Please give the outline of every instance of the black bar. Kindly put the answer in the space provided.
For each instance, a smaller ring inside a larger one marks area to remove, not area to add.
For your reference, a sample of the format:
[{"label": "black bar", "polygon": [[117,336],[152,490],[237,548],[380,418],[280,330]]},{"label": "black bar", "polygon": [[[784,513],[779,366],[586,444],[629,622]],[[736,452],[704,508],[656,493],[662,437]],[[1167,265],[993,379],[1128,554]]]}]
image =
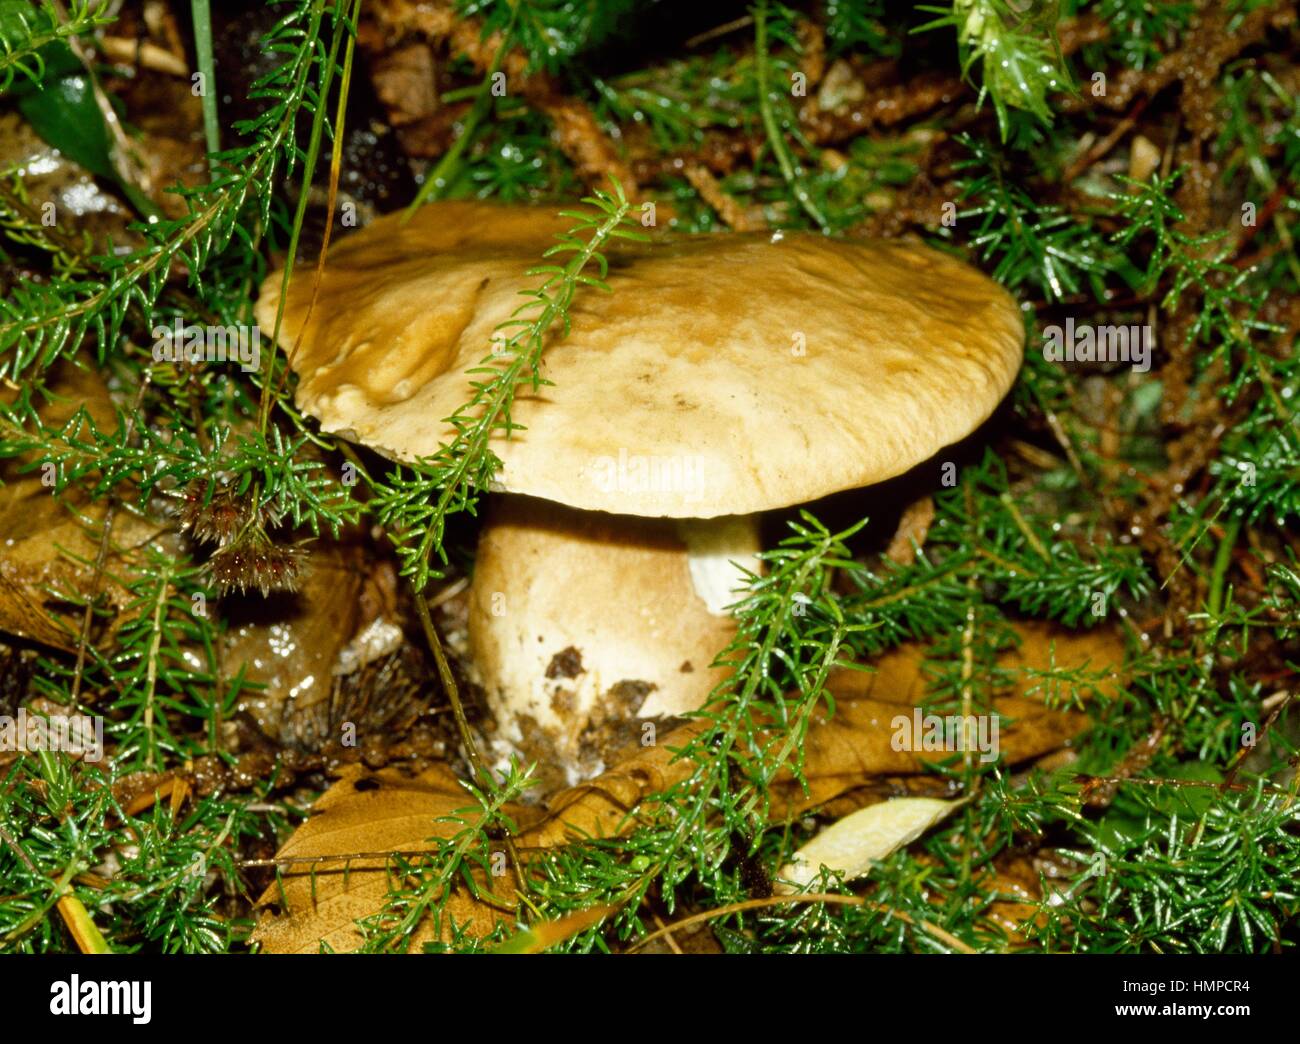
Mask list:
[{"label": "black bar", "polygon": [[[1196,956],[1016,956],[979,958],[869,955],[861,959],[827,957],[747,958],[665,956],[656,961],[581,960],[581,966],[539,959],[528,972],[466,957],[184,957],[180,956],[8,957],[0,961],[6,1028],[98,1029],[100,1025],[128,1035],[154,1030],[195,1029],[260,1037],[426,1027],[431,1030],[488,1025],[505,1018],[515,1037],[602,1025],[677,1034],[692,1010],[705,1009],[705,1026],[724,1021],[730,1036],[749,1021],[766,1036],[787,1021],[809,1033],[836,1021],[855,1037],[919,1018],[915,1026],[1005,1025],[1026,1033],[1139,1021],[1205,1023],[1229,1033],[1231,1020],[1269,1018],[1285,1026],[1294,1016],[1297,963],[1286,957]],[[52,1008],[66,1008],[74,981],[85,1003],[117,1000],[127,1014],[54,1014]],[[129,1012],[131,996],[143,1010],[143,983],[149,983],[147,1022]],[[100,982],[138,984],[133,995],[119,986],[103,991]]]}]

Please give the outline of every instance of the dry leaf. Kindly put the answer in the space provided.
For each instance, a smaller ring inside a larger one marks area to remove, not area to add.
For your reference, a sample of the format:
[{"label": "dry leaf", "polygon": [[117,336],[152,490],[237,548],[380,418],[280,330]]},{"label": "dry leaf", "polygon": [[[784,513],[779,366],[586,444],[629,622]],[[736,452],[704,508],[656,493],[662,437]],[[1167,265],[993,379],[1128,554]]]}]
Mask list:
[{"label": "dry leaf", "polygon": [[[923,771],[927,763],[951,757],[951,752],[916,752],[894,749],[892,721],[924,701],[927,679],[922,670],[925,648],[913,642],[887,651],[871,663],[872,672],[837,671],[827,681],[836,698],[835,715],[822,711],[815,716],[804,745],[806,791],[788,770],[779,776],[771,794],[773,815],[798,814],[857,787],[871,777],[904,775]],[[1037,693],[1029,694],[1037,682],[1031,671],[1083,668],[1105,675],[1095,686],[1107,698],[1116,694],[1124,648],[1116,632],[1099,628],[1088,632],[1072,632],[1037,621],[1016,626],[1022,644],[998,657],[999,666],[1011,672],[1011,687],[993,700],[993,711],[1000,717],[999,750],[1009,764],[1017,764],[1061,748],[1088,726],[1085,714],[1048,708]]]},{"label": "dry leaf", "polygon": [[[74,651],[82,623],[82,610],[74,603],[92,592],[93,564],[97,556],[106,502],[91,502],[83,490],[71,487],[57,498],[44,482],[41,469],[19,475],[18,466],[33,463],[31,456],[5,462],[0,469],[0,534],[0,630],[65,651]],[[56,428],[67,422],[83,404],[100,431],[113,432],[117,422],[107,390],[99,377],[65,363],[51,383],[51,391],[65,401],[54,402],[41,412],[45,425]],[[157,528],[127,511],[116,512],[111,547],[98,588],[106,606],[119,611],[110,613],[110,633],[95,635],[101,643],[128,619],[121,611],[131,601],[128,593],[110,578],[122,570],[120,549],[137,547],[154,536]]]},{"label": "dry leaf", "polygon": [[[317,953],[322,943],[336,951],[355,950],[363,941],[354,921],[380,911],[388,891],[387,860],[375,853],[432,850],[431,835],[451,836],[458,824],[435,821],[473,804],[449,768],[439,765],[411,780],[391,770],[370,774],[361,766],[350,766],[314,805],[312,815],[277,853],[278,859],[295,860],[282,870],[283,893],[274,884],[260,897],[259,906],[282,903],[285,913],[264,915],[253,936],[266,953]],[[649,794],[662,790],[689,774],[691,763],[673,760],[670,750],[682,746],[699,726],[693,725],[677,729],[659,743],[592,781],[559,793],[549,802],[549,813],[540,823],[537,809],[511,808],[508,812],[522,828],[516,842],[522,852],[552,847],[590,836],[611,836],[627,826],[627,813]],[[469,923],[473,935],[486,935],[505,914],[460,892],[449,899],[447,910],[457,924]],[[492,880],[492,891],[505,901],[514,901],[508,877]],[[415,934],[410,947],[416,951],[434,936],[428,927]],[[364,853],[368,858],[340,859]]]},{"label": "dry leaf", "polygon": [[[429,851],[435,848],[434,837],[450,837],[460,829],[459,823],[437,821],[474,805],[449,768],[439,765],[412,779],[388,770],[372,774],[359,765],[346,768],[342,777],[315,804],[311,815],[276,855],[284,860],[324,857],[321,861],[293,863],[281,869],[281,886],[272,884],[259,899],[259,907],[282,902],[286,912],[279,916],[266,914],[259,923],[252,939],[268,953],[316,953],[322,945],[339,952],[357,949],[364,939],[355,922],[381,911],[389,889],[388,858],[375,853]],[[502,913],[460,891],[449,898],[445,915],[478,937],[491,932]],[[418,953],[424,942],[435,941],[431,927],[426,925],[411,939],[411,950]],[[508,900],[514,895],[501,877],[491,882],[494,890]],[[338,858],[362,853],[362,858]]]},{"label": "dry leaf", "polygon": [[822,868],[842,873],[846,882],[866,875],[873,864],[915,840],[957,808],[961,801],[944,801],[928,798],[898,798],[860,809],[823,830],[798,850],[779,874],[781,880],[774,889],[781,894],[791,894],[802,889],[818,878]]},{"label": "dry leaf", "polygon": [[987,908],[984,915],[1007,934],[1009,946],[1023,945],[1030,930],[1046,927],[1047,917],[1040,905],[1041,897],[1037,872],[1028,858],[1019,854],[997,860],[993,873],[980,883],[982,894],[999,896]]},{"label": "dry leaf", "polygon": [[[1114,629],[1099,627],[1084,631],[1074,631],[1040,621],[1027,621],[1014,625],[1021,645],[998,656],[998,666],[1016,674],[1009,692],[1021,696],[1028,695],[1036,680],[1027,672],[1048,670],[1053,667],[1063,671],[1085,668],[1104,674],[1095,687],[1107,698],[1116,696],[1124,650],[1122,637]],[[926,680],[920,668],[926,648],[920,643],[907,643],[891,649],[870,661],[871,672],[836,672],[830,684],[839,699],[869,698],[893,703],[918,704],[923,701]]]},{"label": "dry leaf", "polygon": [[672,731],[655,746],[645,748],[595,779],[561,791],[550,799],[547,807],[549,814],[544,821],[521,836],[521,844],[530,847],[551,847],[588,837],[607,837],[625,833],[629,824],[628,814],[645,798],[687,778],[693,770],[693,763],[686,759],[676,759],[673,751],[683,748],[703,726],[693,723]]}]

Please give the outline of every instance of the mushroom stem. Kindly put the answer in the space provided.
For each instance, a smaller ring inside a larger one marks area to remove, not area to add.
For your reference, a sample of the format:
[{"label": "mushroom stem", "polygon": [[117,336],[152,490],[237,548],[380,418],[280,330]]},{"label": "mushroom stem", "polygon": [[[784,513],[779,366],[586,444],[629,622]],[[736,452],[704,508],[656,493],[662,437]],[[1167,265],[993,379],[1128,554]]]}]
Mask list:
[{"label": "mushroom stem", "polygon": [[569,784],[599,772],[620,749],[654,742],[653,720],[700,708],[723,673],[709,664],[736,632],[727,610],[745,577],[731,562],[757,570],[758,532],[754,517],[706,520],[653,519],[576,510],[542,500],[508,494],[493,498],[483,526],[469,601],[469,638],[475,668],[497,722],[503,750],[518,750]]}]

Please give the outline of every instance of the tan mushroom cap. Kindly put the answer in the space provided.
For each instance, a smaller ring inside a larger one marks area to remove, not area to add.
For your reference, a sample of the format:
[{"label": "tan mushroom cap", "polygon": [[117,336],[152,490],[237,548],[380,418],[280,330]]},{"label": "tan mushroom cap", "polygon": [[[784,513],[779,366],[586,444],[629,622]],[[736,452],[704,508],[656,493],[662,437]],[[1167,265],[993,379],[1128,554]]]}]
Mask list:
[{"label": "tan mushroom cap", "polygon": [[[1022,359],[1023,327],[1017,306],[1001,288],[970,266],[925,246],[895,241],[838,241],[808,232],[671,238],[648,244],[615,243],[609,250],[611,295],[583,288],[575,298],[568,337],[554,330],[541,367],[553,386],[519,393],[513,415],[528,430],[492,441],[502,466],[497,487],[585,509],[638,515],[705,518],[773,509],[893,478],[970,433],[987,418],[1010,387]],[[381,218],[333,248],[294,368],[301,377],[296,402],[324,428],[403,461],[430,455],[454,436],[445,420],[471,396],[466,370],[482,363],[496,330],[540,280],[527,272],[570,221],[547,209],[449,201],[425,207],[404,227],[396,214]],[[299,333],[311,291],[312,271],[304,265],[291,286],[279,341],[287,352]],[[276,272],[264,284],[256,315],[264,333],[273,329],[281,279]]]}]

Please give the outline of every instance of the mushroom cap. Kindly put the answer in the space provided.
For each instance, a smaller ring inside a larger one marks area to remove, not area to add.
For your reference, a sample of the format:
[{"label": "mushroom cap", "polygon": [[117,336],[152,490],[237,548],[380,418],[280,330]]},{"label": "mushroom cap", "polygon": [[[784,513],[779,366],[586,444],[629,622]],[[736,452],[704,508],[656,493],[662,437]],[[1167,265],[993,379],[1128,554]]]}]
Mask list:
[{"label": "mushroom cap", "polygon": [[[840,241],[809,232],[663,237],[646,244],[616,241],[608,248],[610,294],[583,286],[574,297],[569,334],[552,326],[540,371],[552,385],[518,390],[511,416],[527,429],[490,443],[502,463],[496,487],[580,508],[654,517],[710,517],[775,509],[894,477],[969,434],[988,417],[1012,384],[1021,360],[1025,329],[1012,297],[979,271],[939,251],[903,241]],[[494,331],[541,281],[527,272],[572,222],[548,209],[448,201],[423,207],[404,227],[396,214],[381,218],[333,247],[293,368],[300,375],[296,403],[329,431],[406,462],[431,455],[455,436],[446,419],[471,398],[469,371],[492,351]],[[311,295],[313,272],[301,267],[289,290],[279,342],[288,353],[298,336]],[[256,316],[263,331],[273,330],[281,280],[276,272],[263,285]]]}]

